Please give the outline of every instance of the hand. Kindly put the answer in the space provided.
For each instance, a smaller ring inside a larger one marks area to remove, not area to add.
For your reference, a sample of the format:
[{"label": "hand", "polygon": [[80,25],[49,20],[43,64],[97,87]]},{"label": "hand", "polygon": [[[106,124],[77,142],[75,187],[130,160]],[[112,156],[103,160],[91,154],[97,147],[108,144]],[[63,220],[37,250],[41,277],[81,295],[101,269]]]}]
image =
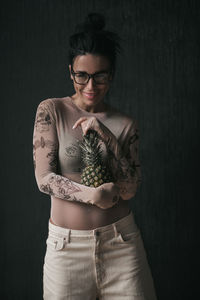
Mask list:
[{"label": "hand", "polygon": [[111,139],[115,138],[111,131],[103,124],[97,119],[94,117],[80,117],[75,123],[72,128],[74,129],[81,125],[83,133],[85,136],[90,129],[97,131],[95,132],[97,132],[104,143],[109,144]]},{"label": "hand", "polygon": [[103,209],[107,209],[113,206],[118,202],[120,197],[119,192],[119,187],[115,184],[111,182],[107,183],[105,183],[98,187],[96,189],[94,197],[94,200],[93,204]]}]

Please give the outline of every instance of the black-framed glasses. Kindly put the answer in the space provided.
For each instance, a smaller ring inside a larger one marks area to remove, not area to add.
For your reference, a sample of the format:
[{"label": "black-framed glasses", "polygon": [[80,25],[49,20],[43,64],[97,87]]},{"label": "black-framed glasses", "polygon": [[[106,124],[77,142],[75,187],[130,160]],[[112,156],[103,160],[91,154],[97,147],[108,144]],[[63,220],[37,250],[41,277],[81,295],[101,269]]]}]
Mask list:
[{"label": "black-framed glasses", "polygon": [[92,74],[88,74],[87,72],[74,72],[74,71],[71,67],[71,71],[73,78],[74,76],[74,81],[78,84],[83,85],[87,84],[89,82],[90,78],[93,78],[95,84],[106,84],[111,80],[110,77],[111,74],[110,71],[104,71]]}]

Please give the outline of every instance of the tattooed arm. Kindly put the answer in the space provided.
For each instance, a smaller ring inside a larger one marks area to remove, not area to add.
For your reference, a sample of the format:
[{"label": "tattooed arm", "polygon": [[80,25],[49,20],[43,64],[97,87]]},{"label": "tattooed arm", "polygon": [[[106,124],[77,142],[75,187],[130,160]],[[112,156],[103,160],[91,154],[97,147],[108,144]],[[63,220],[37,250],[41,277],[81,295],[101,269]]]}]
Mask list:
[{"label": "tattooed arm", "polygon": [[111,169],[115,170],[114,175],[115,179],[115,183],[117,184],[120,189],[120,195],[122,199],[127,200],[135,196],[137,190],[140,185],[141,181],[141,171],[140,167],[138,147],[139,147],[139,133],[137,121],[133,122],[127,130],[126,137],[122,146],[121,147],[114,135],[110,134],[106,144],[110,163]]},{"label": "tattooed arm", "polygon": [[83,202],[89,204],[94,204],[105,209],[114,205],[117,201],[116,195],[118,192],[118,188],[112,183],[106,186],[110,192],[106,195],[107,197],[105,203],[105,197],[103,200],[103,188],[98,188],[88,187],[73,181],[61,175],[57,174],[57,156],[59,144],[57,133],[55,116],[53,112],[53,105],[49,98],[41,102],[38,106],[35,119],[33,137],[33,158],[36,182],[40,191],[47,194],[52,195],[63,200]]}]

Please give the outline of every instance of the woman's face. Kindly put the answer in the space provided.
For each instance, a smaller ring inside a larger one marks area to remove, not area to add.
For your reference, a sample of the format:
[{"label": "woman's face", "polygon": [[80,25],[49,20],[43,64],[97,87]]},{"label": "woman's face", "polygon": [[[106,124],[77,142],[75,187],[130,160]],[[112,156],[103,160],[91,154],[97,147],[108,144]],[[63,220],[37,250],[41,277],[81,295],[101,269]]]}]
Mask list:
[{"label": "woman's face", "polygon": [[[73,97],[77,102],[78,105],[84,109],[98,107],[102,101],[110,86],[110,82],[102,84],[96,84],[91,77],[87,84],[81,85],[75,82],[74,78],[71,72],[71,65],[69,65],[69,69],[76,93]],[[110,64],[107,58],[103,56],[90,54],[80,55],[75,58],[73,66],[73,71],[76,73],[80,72],[85,72],[89,74],[93,74],[101,72],[110,71]],[[111,81],[111,74],[109,78]]]}]

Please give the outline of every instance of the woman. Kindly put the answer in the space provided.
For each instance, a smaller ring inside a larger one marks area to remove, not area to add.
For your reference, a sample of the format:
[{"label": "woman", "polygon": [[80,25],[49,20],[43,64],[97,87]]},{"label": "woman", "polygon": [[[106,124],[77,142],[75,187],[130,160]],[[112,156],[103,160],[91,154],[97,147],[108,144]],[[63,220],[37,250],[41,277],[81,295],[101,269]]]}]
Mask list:
[{"label": "woman", "polygon": [[[142,241],[140,231],[134,221],[128,200],[134,196],[141,180],[138,153],[138,131],[137,122],[104,102],[105,96],[109,89],[115,70],[116,56],[119,49],[119,43],[116,35],[104,29],[105,24],[103,16],[96,14],[89,14],[85,22],[77,27],[77,32],[70,37],[69,63],[69,71],[75,90],[74,95],[61,98],[52,98],[44,100],[38,105],[36,114],[33,138],[33,151],[35,175],[39,190],[51,196],[51,212],[48,226],[49,230],[43,273],[43,293],[44,299],[86,299],[91,300],[96,298],[108,300],[156,299],[152,278]],[[83,184],[81,180],[82,168],[82,155],[80,143],[91,131],[95,130],[99,137],[103,163],[110,168],[112,175],[112,181],[104,183],[96,187]]]}]

